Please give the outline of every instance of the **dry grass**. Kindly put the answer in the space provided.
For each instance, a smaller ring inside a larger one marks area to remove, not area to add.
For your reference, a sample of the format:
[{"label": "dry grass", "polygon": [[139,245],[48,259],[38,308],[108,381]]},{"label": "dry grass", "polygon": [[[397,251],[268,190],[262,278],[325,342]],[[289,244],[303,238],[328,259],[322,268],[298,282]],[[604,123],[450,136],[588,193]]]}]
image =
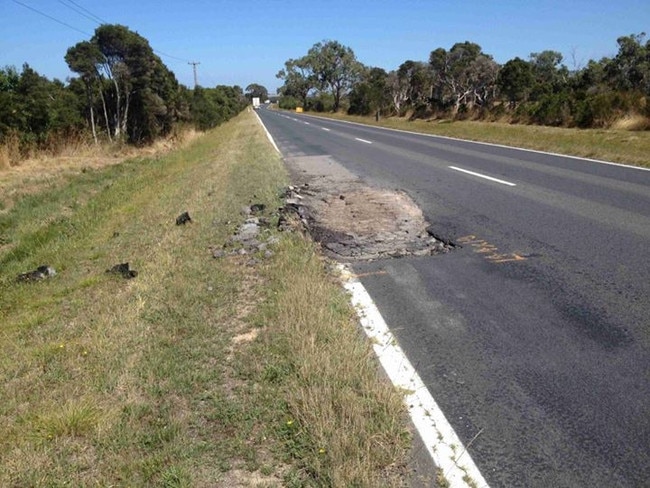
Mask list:
[{"label": "dry grass", "polygon": [[118,143],[102,142],[98,144],[93,143],[86,138],[71,138],[57,144],[46,150],[31,153],[26,156],[20,154],[18,137],[9,137],[0,147],[0,170],[7,170],[15,168],[24,172],[38,168],[47,171],[51,168],[61,168],[80,169],[86,167],[98,168],[131,158],[148,156],[157,157],[168,153],[173,150],[183,149],[203,134],[190,126],[179,127],[166,138],[156,140],[153,144],[141,148]]},{"label": "dry grass", "polygon": [[148,147],[140,148],[118,144],[104,144],[96,145],[80,140],[71,140],[61,146],[55,155],[43,152],[21,160],[18,153],[5,157],[11,150],[11,145],[0,145],[0,214],[11,208],[15,202],[27,195],[32,195],[64,183],[64,181],[82,172],[96,171],[111,166],[119,164],[128,159],[147,157],[152,158],[159,158],[173,151],[186,148],[203,134],[187,126],[178,130],[168,138],[160,140]]},{"label": "dry grass", "polygon": [[636,114],[632,114],[619,119],[613,122],[610,128],[616,130],[633,131],[642,131],[650,129],[650,119],[644,116]]},{"label": "dry grass", "polygon": [[4,134],[3,140],[0,144],[0,170],[7,168],[21,160],[20,141],[18,133],[14,132],[9,132],[8,134]]},{"label": "dry grass", "polygon": [[[400,395],[380,380],[368,348],[357,332],[346,297],[329,278],[312,244],[297,235],[283,235],[273,258],[249,267],[246,258],[213,259],[208,248],[222,245],[241,220],[240,208],[254,201],[275,208],[286,177],[280,161],[251,114],[244,114],[178,152],[74,171],[70,162],[59,163],[68,170],[42,180],[26,166],[11,169],[12,205],[0,213],[0,380],[5,387],[0,394],[0,486],[255,486],[392,486],[400,483],[403,454],[408,443]],[[42,264],[54,266],[58,275],[43,282],[17,284],[14,276]],[[114,264],[128,261],[140,274],[131,281],[104,272]],[[194,222],[182,227],[174,225],[175,216],[188,209]]]},{"label": "dry grass", "polygon": [[338,487],[355,486],[399,486],[404,482],[405,467],[403,463],[410,438],[404,422],[402,398],[393,387],[378,378],[376,361],[369,345],[361,336],[347,298],[341,293],[339,285],[326,279],[323,262],[310,243],[297,239],[284,240],[268,279],[272,294],[271,307],[263,318],[263,322],[269,324],[261,341],[277,354],[261,354],[256,368],[284,391],[288,408],[282,429],[291,453],[298,459],[303,482],[308,482],[318,472],[317,485]]}]

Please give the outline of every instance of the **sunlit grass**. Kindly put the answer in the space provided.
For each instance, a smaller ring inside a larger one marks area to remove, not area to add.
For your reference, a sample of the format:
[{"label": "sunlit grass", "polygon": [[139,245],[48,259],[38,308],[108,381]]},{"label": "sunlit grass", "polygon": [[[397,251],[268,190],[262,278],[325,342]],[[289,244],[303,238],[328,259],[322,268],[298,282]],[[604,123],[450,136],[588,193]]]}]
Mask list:
[{"label": "sunlit grass", "polygon": [[[283,235],[274,256],[251,267],[241,258],[213,259],[209,249],[221,246],[242,220],[241,208],[254,202],[276,209],[287,175],[252,115],[244,114],[178,152],[69,174],[46,185],[14,195],[0,219],[0,233],[9,241],[0,247],[0,382],[0,486],[229,486],[261,483],[266,486],[392,486],[404,473],[386,466],[400,466],[408,441],[399,394],[378,377],[377,366],[357,330],[345,295],[328,275],[312,243],[297,235]],[[16,283],[16,275],[42,264],[53,266],[58,274],[40,282]],[[132,281],[106,272],[113,264],[128,262],[139,274]],[[188,210],[194,222],[176,227],[175,217]],[[286,430],[290,417],[300,431]]]},{"label": "sunlit grass", "polygon": [[265,326],[261,340],[251,351],[258,359],[249,363],[255,374],[264,378],[263,387],[283,390],[286,403],[286,415],[277,419],[275,425],[284,438],[287,454],[298,461],[299,473],[318,473],[318,486],[398,486],[405,469],[403,462],[411,437],[404,424],[404,411],[401,397],[390,384],[378,381],[376,363],[369,344],[362,340],[347,298],[336,284],[327,280],[323,262],[310,243],[294,238],[283,241],[277,258],[268,271],[271,297],[264,314],[255,319]]}]

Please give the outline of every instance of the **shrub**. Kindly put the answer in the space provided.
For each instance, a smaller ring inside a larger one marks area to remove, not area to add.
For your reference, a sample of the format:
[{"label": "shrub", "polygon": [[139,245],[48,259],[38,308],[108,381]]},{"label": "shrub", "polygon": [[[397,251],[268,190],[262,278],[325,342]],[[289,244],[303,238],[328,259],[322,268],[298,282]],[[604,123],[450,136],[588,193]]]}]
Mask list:
[{"label": "shrub", "polygon": [[611,92],[600,93],[588,96],[578,104],[575,117],[576,123],[579,127],[611,127],[615,120],[620,119],[636,111],[641,105],[640,101],[643,97],[637,94],[627,92],[609,91]]},{"label": "shrub", "polygon": [[537,124],[553,126],[564,126],[568,125],[572,122],[570,102],[568,96],[564,93],[551,93],[542,96],[539,101],[532,106],[531,115],[532,121]]},{"label": "shrub", "polygon": [[292,96],[284,96],[279,99],[278,104],[281,109],[294,110],[299,106],[301,105],[299,100],[296,98]]},{"label": "shrub", "polygon": [[326,93],[319,93],[317,96],[311,97],[307,99],[306,104],[308,110],[319,112],[330,112],[334,110],[334,98],[332,94]]}]

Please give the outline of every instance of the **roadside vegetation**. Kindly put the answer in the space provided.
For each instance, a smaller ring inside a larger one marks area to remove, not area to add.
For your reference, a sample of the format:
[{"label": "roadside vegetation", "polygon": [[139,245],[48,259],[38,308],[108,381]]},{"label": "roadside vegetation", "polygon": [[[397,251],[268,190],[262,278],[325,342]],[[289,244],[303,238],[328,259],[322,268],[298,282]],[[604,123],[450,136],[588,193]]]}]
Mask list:
[{"label": "roadside vegetation", "polygon": [[[647,166],[647,136],[650,126],[650,43],[642,33],[621,36],[615,41],[619,49],[613,57],[584,61],[573,54],[569,68],[561,53],[549,50],[516,57],[500,65],[476,43],[465,41],[433,49],[426,61],[407,59],[395,70],[366,66],[359,61],[351,48],[331,39],[316,43],[301,57],[289,59],[276,76],[282,81],[277,100],[280,108],[340,114],[385,120],[386,125],[551,151]],[[236,115],[255,98],[265,101],[270,98],[267,88],[254,82],[246,86],[184,87],[154,52],[146,39],[124,26],[105,24],[97,28],[90,39],[80,41],[61,55],[75,75],[64,82],[43,77],[25,63],[20,71],[11,65],[0,69],[0,170],[36,157],[66,154],[77,149],[101,146],[112,151],[122,151],[125,146],[145,147],[163,140],[185,139],[185,131],[212,129]],[[585,131],[559,131],[555,128],[585,129]],[[466,124],[450,124],[459,121],[473,122]]]},{"label": "roadside vegetation", "polygon": [[196,87],[193,91],[178,83],[174,75],[154,52],[145,38],[123,26],[106,24],[98,27],[91,39],[77,43],[62,54],[71,70],[77,75],[65,83],[59,80],[50,80],[38,73],[25,63],[20,71],[11,65],[0,69],[0,169],[19,164],[23,160],[41,155],[53,156],[64,153],[72,146],[147,146],[159,140],[176,136],[189,128],[206,130],[217,126],[239,113],[249,103],[242,87],[221,85],[211,88]]},{"label": "roadside vegetation", "polygon": [[[362,337],[349,302],[313,243],[298,232],[275,231],[281,191],[288,182],[280,158],[272,151],[252,113],[244,112],[229,122],[185,143],[184,148],[120,161],[116,154],[103,165],[99,157],[81,166],[64,161],[59,172],[56,160],[34,162],[0,172],[0,335],[3,353],[0,362],[0,486],[401,486],[405,478],[405,457],[411,441],[400,394],[380,376],[370,346]],[[266,205],[264,216],[272,223],[262,236],[273,241],[270,257],[262,254],[213,258],[211,249],[220,249],[245,218],[241,209],[254,203]],[[52,266],[57,274],[39,280],[17,281],[18,275],[42,265]],[[126,261],[138,275],[130,280],[105,270]],[[193,222],[176,226],[175,217],[187,210]]]},{"label": "roadside vegetation", "polygon": [[459,42],[449,48],[439,47],[432,50],[427,61],[407,59],[395,70],[366,66],[357,59],[352,49],[335,41],[318,42],[302,57],[287,60],[277,76],[284,84],[279,90],[280,108],[295,109],[298,105],[307,110],[322,112],[343,112],[353,115],[370,115],[376,117],[405,117],[411,120],[476,120],[517,124],[529,124],[558,127],[609,128],[642,131],[650,129],[650,43],[642,32],[617,38],[618,52],[614,57],[583,62],[574,57],[570,68],[565,65],[562,53],[550,50],[521,55],[528,59],[516,57],[500,65],[477,44],[469,41]]}]

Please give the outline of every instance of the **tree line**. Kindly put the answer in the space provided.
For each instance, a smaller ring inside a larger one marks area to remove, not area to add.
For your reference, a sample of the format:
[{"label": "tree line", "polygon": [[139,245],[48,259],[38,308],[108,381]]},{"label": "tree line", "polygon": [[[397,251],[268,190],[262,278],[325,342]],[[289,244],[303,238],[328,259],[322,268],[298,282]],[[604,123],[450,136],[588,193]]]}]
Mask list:
[{"label": "tree line", "polygon": [[64,83],[56,79],[51,80],[39,74],[26,63],[20,71],[10,66],[0,69],[0,145],[10,145],[23,155],[35,149],[50,149],[73,138],[91,137],[95,141],[118,141],[141,146],[169,134],[177,124],[192,124],[202,130],[212,128],[239,113],[248,104],[243,90],[237,86],[196,87],[192,90],[178,83],[175,76],[154,52],[146,39],[124,26],[107,24],[98,27],[90,40],[80,42],[66,50],[65,61],[76,76]]},{"label": "tree line", "polygon": [[562,53],[550,50],[530,54],[528,59],[514,58],[500,65],[476,43],[467,41],[454,44],[450,49],[438,48],[432,51],[427,61],[406,60],[395,70],[364,66],[356,57],[352,49],[336,41],[317,42],[303,57],[288,60],[276,76],[285,83],[279,90],[281,107],[291,109],[300,106],[317,111],[331,111],[346,110],[349,114],[366,115],[403,116],[408,115],[412,118],[475,118],[568,127],[608,127],[622,116],[639,115],[644,121],[641,128],[650,128],[650,42],[645,40],[645,33],[617,38],[618,52],[614,57],[591,60],[583,67],[575,66],[571,70],[564,64]]}]

